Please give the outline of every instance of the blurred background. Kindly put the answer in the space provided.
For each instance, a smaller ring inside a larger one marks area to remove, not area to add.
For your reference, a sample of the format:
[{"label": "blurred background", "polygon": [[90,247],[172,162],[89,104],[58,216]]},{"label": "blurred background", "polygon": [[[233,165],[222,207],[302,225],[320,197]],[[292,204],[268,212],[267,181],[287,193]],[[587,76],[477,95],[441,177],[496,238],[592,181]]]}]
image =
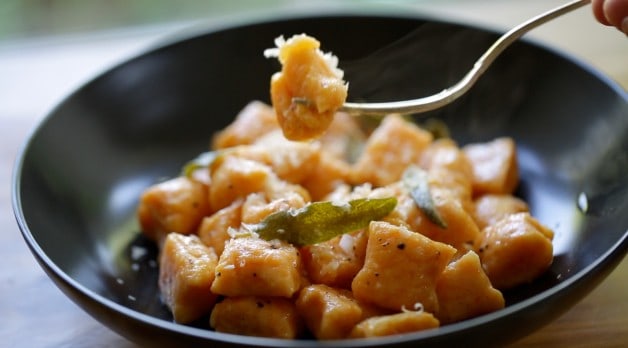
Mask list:
[{"label": "blurred background", "polygon": [[[533,15],[570,0],[377,0],[232,0],[181,0],[175,1],[153,0],[4,0],[0,2],[0,43],[27,38],[64,35],[175,22],[203,21],[237,15],[261,13],[273,13],[288,9],[304,9],[314,12],[323,8],[343,6],[386,8],[400,8],[404,11],[413,10],[458,18],[476,20],[486,25],[498,24],[510,27]],[[590,9],[581,9],[579,14],[569,16],[577,19],[580,25],[573,25],[574,21],[567,22],[563,29],[577,35],[572,35],[574,39],[585,40],[595,37],[597,29],[592,33]],[[621,33],[615,33],[618,38]]]},{"label": "blurred background", "polygon": [[256,1],[252,0],[221,1],[217,0],[181,0],[177,1],[149,0],[91,0],[87,1],[77,0],[3,0],[0,4],[0,40],[14,39],[103,30],[119,27],[125,27],[185,20],[191,20],[240,12],[258,8],[281,6],[295,1],[269,0]]},{"label": "blurred background", "polygon": [[[7,117],[41,116],[49,108],[71,90],[108,67],[181,30],[218,22],[227,24],[237,19],[295,11],[309,13],[341,7],[410,12],[478,25],[494,30],[504,31],[535,15],[569,0],[320,0],[177,0],[0,0],[0,120]],[[590,8],[582,8],[532,31],[525,36],[561,50],[591,65],[620,83],[624,88],[628,88],[628,44],[625,36],[612,28],[605,27],[594,21]],[[29,103],[23,102],[27,94]]]}]

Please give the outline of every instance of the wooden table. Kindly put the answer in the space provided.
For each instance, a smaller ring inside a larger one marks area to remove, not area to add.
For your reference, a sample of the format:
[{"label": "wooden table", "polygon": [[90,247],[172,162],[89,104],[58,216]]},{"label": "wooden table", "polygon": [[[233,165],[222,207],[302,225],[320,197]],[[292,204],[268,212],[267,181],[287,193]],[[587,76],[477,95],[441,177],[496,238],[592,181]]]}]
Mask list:
[{"label": "wooden table", "polygon": [[[86,314],[62,294],[45,275],[26,247],[15,223],[10,202],[10,181],[14,159],[24,139],[44,113],[68,92],[97,72],[122,58],[130,55],[163,36],[186,24],[178,23],[158,27],[143,28],[95,35],[5,43],[0,42],[0,183],[0,253],[2,260],[0,271],[0,345],[10,347],[137,347],[100,324]],[[628,297],[626,293],[628,282],[628,259],[625,259],[613,273],[594,291],[564,315],[546,327],[512,345],[512,347],[628,347]],[[539,29],[531,36],[565,51],[594,66],[628,88],[628,39],[617,32],[594,23],[587,8]],[[434,4],[427,2],[411,6],[436,15],[443,15],[469,22],[478,22],[501,29],[517,24],[520,20],[563,2],[554,0],[537,1],[529,0],[513,2],[481,1],[444,1]]]}]

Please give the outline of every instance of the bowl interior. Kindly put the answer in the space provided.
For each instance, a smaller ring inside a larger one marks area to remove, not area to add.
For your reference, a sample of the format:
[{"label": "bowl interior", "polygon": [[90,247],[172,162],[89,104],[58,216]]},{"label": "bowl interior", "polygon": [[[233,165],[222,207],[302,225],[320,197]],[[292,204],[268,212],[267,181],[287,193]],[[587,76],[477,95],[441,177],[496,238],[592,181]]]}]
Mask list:
[{"label": "bowl interior", "polygon": [[[379,101],[418,97],[437,92],[459,80],[497,36],[490,31],[420,18],[361,15],[332,15],[262,22],[185,37],[145,53],[104,73],[63,101],[35,131],[20,157],[16,178],[17,215],[26,238],[44,267],[93,300],[108,308],[115,302],[131,311],[113,310],[122,317],[137,312],[153,318],[166,330],[179,330],[158,298],[155,246],[138,236],[135,208],[142,190],[165,177],[176,176],[185,162],[207,148],[212,134],[231,122],[236,113],[250,100],[269,100],[269,79],[279,64],[262,56],[263,49],[273,46],[274,37],[305,32],[320,39],[324,50],[337,54],[350,84],[350,100]],[[519,42],[505,52],[465,97],[426,116],[444,121],[459,144],[511,135],[518,143],[521,178],[518,194],[529,202],[533,215],[555,230],[555,261],[550,270],[536,282],[505,294],[509,307],[537,297],[532,306],[546,294],[559,297],[560,292],[550,292],[575,277],[594,280],[599,270],[583,271],[613,253],[624,255],[627,246],[628,212],[628,98],[625,92],[592,70],[560,54],[530,43]],[[539,315],[562,310],[573,301],[559,301],[562,307],[538,311]],[[209,330],[204,338],[211,340],[215,338]]]}]

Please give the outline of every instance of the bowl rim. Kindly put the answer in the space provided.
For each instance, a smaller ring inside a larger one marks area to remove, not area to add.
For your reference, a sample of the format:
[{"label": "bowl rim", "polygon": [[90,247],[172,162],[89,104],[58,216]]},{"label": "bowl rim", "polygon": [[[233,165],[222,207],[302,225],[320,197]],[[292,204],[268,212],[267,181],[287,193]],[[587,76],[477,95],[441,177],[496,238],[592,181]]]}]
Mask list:
[{"label": "bowl rim", "polygon": [[[58,104],[48,109],[26,137],[18,151],[14,164],[11,182],[11,201],[16,222],[27,245],[41,266],[47,273],[101,306],[106,307],[137,322],[171,332],[210,341],[219,341],[224,343],[255,346],[294,347],[295,341],[301,347],[337,346],[354,347],[377,346],[429,339],[473,329],[506,318],[513,317],[534,305],[556,297],[597,274],[609,264],[614,264],[606,268],[606,273],[584,292],[587,293],[606,277],[624,257],[628,251],[628,228],[612,246],[588,265],[576,273],[571,274],[559,283],[539,293],[497,311],[434,329],[394,336],[381,337],[376,339],[350,339],[319,341],[298,339],[292,340],[236,335],[183,325],[134,310],[105,297],[88,288],[62,270],[47,254],[32,233],[23,210],[21,197],[22,185],[21,175],[28,150],[41,129],[67,100],[117,67],[181,42],[202,36],[249,26],[277,22],[307,19],[340,17],[395,18],[423,21],[430,21],[467,27],[491,33],[498,33],[498,30],[458,19],[454,21],[417,11],[411,13],[383,7],[364,8],[360,9],[356,7],[340,8],[336,7],[330,10],[323,9],[315,14],[294,10],[287,10],[271,13],[258,13],[253,16],[238,16],[221,21],[196,25],[165,36],[160,40],[119,61],[99,72],[74,89],[60,100]],[[522,38],[525,43],[539,48],[570,62],[602,82],[628,103],[628,92],[614,80],[577,57],[555,48],[532,39]],[[61,288],[59,284],[53,279],[56,285]]]}]

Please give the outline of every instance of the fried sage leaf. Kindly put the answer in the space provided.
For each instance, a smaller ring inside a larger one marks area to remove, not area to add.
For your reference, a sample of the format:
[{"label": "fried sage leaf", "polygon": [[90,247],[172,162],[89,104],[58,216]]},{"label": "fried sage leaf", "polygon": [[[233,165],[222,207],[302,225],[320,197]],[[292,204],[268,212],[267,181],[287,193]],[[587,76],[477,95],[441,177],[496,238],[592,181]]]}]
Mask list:
[{"label": "fried sage leaf", "polygon": [[404,171],[402,178],[404,184],[417,206],[427,217],[432,222],[443,229],[447,228],[447,224],[440,215],[436,208],[432,198],[428,178],[428,174],[423,170],[417,166],[411,165]]},{"label": "fried sage leaf", "polygon": [[268,216],[260,223],[246,226],[250,231],[258,234],[264,240],[280,239],[298,246],[315,244],[328,240],[336,236],[366,228],[371,221],[385,217],[395,208],[397,201],[395,197],[388,198],[358,199],[339,204],[335,202],[316,202],[309,204],[302,208],[276,212]]},{"label": "fried sage leaf", "polygon": [[182,169],[181,175],[184,176],[189,177],[198,169],[204,168],[208,168],[216,159],[219,153],[218,151],[208,151],[200,154],[195,158],[186,163]]}]

